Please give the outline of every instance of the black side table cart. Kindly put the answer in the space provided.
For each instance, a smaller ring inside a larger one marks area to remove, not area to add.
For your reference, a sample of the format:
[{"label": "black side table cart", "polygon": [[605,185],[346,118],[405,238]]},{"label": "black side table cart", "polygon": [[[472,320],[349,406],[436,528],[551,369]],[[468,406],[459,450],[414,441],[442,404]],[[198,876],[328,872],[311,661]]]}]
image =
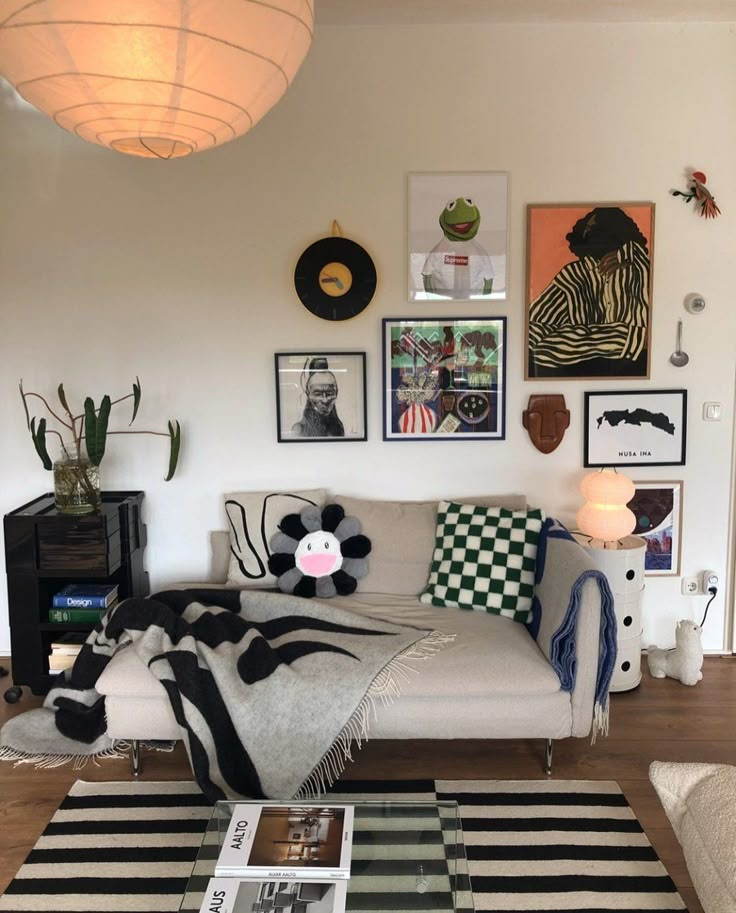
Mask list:
[{"label": "black side table cart", "polygon": [[60,513],[55,507],[53,494],[47,493],[5,515],[4,528],[13,680],[15,685],[5,691],[5,700],[13,704],[20,699],[22,685],[28,686],[34,694],[43,695],[50,689],[55,677],[49,673],[49,658],[52,643],[62,634],[69,632],[89,632],[95,626],[91,623],[52,623],[48,621],[53,595],[67,583],[106,583],[118,585],[119,599],[146,596],[149,592],[149,579],[143,563],[147,529],[142,521],[143,491],[111,491],[102,493],[102,506],[98,513],[76,516]]}]

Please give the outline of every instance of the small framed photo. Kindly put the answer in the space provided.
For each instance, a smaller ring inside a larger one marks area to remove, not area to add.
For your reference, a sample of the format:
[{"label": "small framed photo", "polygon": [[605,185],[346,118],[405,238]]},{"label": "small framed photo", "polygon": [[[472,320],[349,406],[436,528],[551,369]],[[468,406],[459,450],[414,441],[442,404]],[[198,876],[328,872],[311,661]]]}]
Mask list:
[{"label": "small framed photo", "polygon": [[506,318],[456,318],[395,319],[383,319],[384,440],[504,440],[505,434]]},{"label": "small framed photo", "polygon": [[366,408],[366,352],[275,353],[277,421],[277,438],[279,442],[351,441],[365,441],[367,437]]},{"label": "small framed photo", "polygon": [[529,204],[527,211],[526,379],[647,379],[650,373],[651,325],[651,287],[654,235],[654,202],[623,203]]},{"label": "small framed photo", "polygon": [[468,172],[464,173],[417,173],[409,175],[409,230],[408,247],[409,301],[451,299],[505,300],[507,296],[508,254],[508,174],[504,172]]},{"label": "small framed photo", "polygon": [[648,481],[634,483],[636,490],[634,496],[628,505],[636,517],[636,526],[632,534],[644,539],[647,544],[645,556],[645,574],[651,576],[676,576],[680,574],[683,489],[683,481]]},{"label": "small framed photo", "polygon": [[667,390],[622,391],[610,392],[586,392],[584,415],[585,438],[584,443],[584,467],[653,466],[684,465],[686,461],[687,391],[683,389]]}]

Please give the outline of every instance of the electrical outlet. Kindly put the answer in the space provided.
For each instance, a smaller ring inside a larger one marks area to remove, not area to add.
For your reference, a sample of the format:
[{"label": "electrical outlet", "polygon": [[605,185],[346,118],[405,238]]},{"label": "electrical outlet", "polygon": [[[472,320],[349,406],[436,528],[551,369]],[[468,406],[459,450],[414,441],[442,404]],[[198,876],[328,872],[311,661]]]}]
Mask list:
[{"label": "electrical outlet", "polygon": [[699,592],[699,586],[700,582],[697,577],[683,577],[681,581],[681,593],[684,595],[697,595]]}]

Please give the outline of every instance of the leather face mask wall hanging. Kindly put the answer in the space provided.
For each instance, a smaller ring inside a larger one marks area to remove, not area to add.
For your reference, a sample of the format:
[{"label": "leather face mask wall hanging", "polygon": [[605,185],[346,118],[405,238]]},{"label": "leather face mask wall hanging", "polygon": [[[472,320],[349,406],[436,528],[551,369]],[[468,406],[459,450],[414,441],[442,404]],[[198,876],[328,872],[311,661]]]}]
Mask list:
[{"label": "leather face mask wall hanging", "polygon": [[570,413],[566,406],[564,395],[558,394],[532,394],[529,398],[527,408],[522,415],[523,426],[528,431],[530,439],[536,448],[543,453],[548,454],[552,452],[559,446],[570,423]]}]

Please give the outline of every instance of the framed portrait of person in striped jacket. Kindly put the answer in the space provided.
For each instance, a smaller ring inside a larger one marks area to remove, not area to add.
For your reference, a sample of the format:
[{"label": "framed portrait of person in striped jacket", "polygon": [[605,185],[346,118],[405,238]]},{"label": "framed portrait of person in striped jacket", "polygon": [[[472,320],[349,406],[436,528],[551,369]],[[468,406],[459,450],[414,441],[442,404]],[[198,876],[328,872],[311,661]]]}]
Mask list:
[{"label": "framed portrait of person in striped jacket", "polygon": [[654,234],[654,202],[626,203],[556,204],[530,204],[527,213],[527,272],[526,379],[648,379],[650,371],[651,281]]}]

